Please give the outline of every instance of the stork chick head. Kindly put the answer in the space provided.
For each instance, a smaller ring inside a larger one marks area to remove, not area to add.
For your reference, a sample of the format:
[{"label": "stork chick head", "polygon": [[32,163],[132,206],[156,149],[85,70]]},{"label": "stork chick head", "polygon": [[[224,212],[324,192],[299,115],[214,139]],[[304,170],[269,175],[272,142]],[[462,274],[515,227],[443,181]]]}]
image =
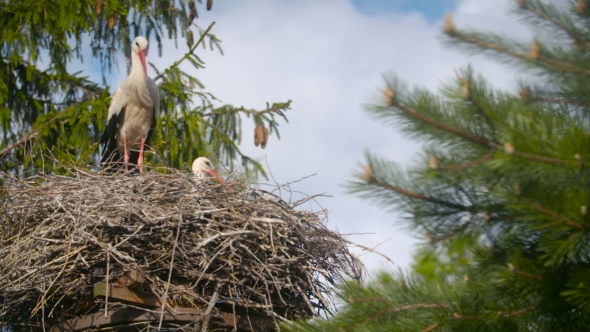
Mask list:
[{"label": "stork chick head", "polygon": [[132,46],[132,50],[133,54],[137,54],[139,57],[141,61],[145,75],[146,76],[148,75],[147,72],[146,53],[149,43],[147,39],[141,36],[139,36],[135,38],[135,39]]},{"label": "stork chick head", "polygon": [[199,178],[205,178],[208,176],[214,177],[219,183],[223,183],[224,181],[222,177],[219,174],[214,168],[210,160],[205,157],[200,157],[195,159],[192,165],[192,170],[195,176]]}]

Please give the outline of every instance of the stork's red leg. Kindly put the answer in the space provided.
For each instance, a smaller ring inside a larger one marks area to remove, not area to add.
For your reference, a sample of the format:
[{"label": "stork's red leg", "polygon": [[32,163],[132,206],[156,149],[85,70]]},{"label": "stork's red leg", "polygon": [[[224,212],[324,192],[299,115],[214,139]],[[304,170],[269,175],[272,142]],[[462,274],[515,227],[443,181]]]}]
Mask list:
[{"label": "stork's red leg", "polygon": [[129,171],[128,170],[129,156],[127,142],[126,135],[123,135],[124,145],[124,160],[125,170]]},{"label": "stork's red leg", "polygon": [[139,172],[142,173],[143,173],[143,160],[144,152],[145,138],[142,138],[141,141],[139,154],[138,159],[138,163]]}]

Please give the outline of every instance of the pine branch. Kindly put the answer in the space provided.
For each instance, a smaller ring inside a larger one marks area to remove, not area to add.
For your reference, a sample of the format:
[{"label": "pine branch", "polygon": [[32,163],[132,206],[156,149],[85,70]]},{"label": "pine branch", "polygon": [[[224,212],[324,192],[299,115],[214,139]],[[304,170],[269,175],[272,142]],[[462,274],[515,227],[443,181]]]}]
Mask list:
[{"label": "pine branch", "polygon": [[488,160],[492,157],[496,150],[496,148],[492,148],[490,151],[479,158],[470,162],[464,164],[456,165],[437,166],[437,169],[443,170],[454,171],[461,170],[473,167],[478,165]]},{"label": "pine branch", "polygon": [[538,211],[543,213],[551,217],[552,218],[557,220],[564,224],[578,229],[582,229],[586,228],[586,226],[582,224],[562,216],[561,216],[554,212],[529,199],[525,198],[522,198],[522,200],[532,207]]},{"label": "pine branch", "polygon": [[585,43],[585,44],[590,45],[588,41],[580,39],[578,35],[574,34],[570,29],[561,22],[546,13],[541,11],[534,7],[529,5],[526,0],[519,0],[519,4],[520,8],[524,9],[542,19],[547,22],[551,23],[569,36],[572,40]]},{"label": "pine branch", "polygon": [[[383,315],[383,314],[388,313],[394,314],[402,312],[414,310],[419,309],[446,309],[454,307],[450,304],[423,303],[419,303],[417,304],[412,304],[404,305],[399,307],[391,308],[387,308],[383,309],[367,318],[361,322],[354,324],[348,327],[350,328],[354,327],[358,325],[363,325],[367,324]],[[370,302],[381,302],[389,306],[392,305],[383,299],[377,298],[368,298],[355,301],[351,301],[351,304]]]},{"label": "pine branch", "polygon": [[[407,114],[416,118],[435,127],[448,131],[468,140],[481,145],[489,147],[504,148],[503,146],[485,138],[445,124],[423,115],[404,106],[396,102],[392,98],[390,105],[401,110]],[[508,153],[527,159],[557,165],[568,165],[577,167],[579,163],[575,163],[559,159],[522,152],[513,149]]]},{"label": "pine branch", "polygon": [[437,243],[451,238],[462,232],[469,227],[471,223],[470,222],[466,222],[460,227],[445,235],[438,237],[431,237],[427,232],[426,237],[429,243]]},{"label": "pine branch", "polygon": [[531,279],[542,281],[544,279],[540,276],[538,276],[527,273],[516,269],[512,263],[508,263],[508,267],[510,271],[518,275]]},{"label": "pine branch", "polygon": [[452,38],[454,38],[464,43],[470,44],[482,49],[495,51],[502,54],[508,55],[513,57],[530,63],[534,61],[545,68],[545,69],[560,72],[565,72],[590,76],[590,70],[568,63],[559,61],[542,55],[539,50],[539,44],[537,40],[533,43],[533,52],[530,54],[523,54],[506,47],[479,39],[457,30],[452,25],[451,28],[445,29],[445,33]]},{"label": "pine branch", "polygon": [[475,143],[486,146],[490,146],[494,143],[490,141],[483,137],[478,136],[465,131],[445,124],[423,115],[400,104],[392,100],[390,105],[399,109],[411,116],[440,129],[450,132]]},{"label": "pine branch", "polygon": [[422,332],[430,332],[437,328],[439,325],[438,321],[437,323],[435,323],[426,328],[427,329],[422,330]]},{"label": "pine branch", "polygon": [[373,178],[370,182],[376,184],[381,187],[385,189],[393,191],[404,196],[418,199],[424,201],[445,206],[459,210],[464,211],[469,209],[468,207],[458,204],[441,200],[436,198],[430,197],[407,190]]}]

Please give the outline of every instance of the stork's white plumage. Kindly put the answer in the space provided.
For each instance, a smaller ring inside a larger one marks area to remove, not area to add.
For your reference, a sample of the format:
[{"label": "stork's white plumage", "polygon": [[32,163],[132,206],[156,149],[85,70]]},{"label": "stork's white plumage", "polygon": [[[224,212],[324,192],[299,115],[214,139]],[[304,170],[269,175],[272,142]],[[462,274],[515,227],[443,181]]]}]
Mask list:
[{"label": "stork's white plumage", "polygon": [[111,97],[111,102],[108,113],[106,126],[101,139],[104,149],[102,163],[119,162],[122,155],[126,170],[129,163],[136,164],[141,174],[143,170],[143,161],[146,145],[150,144],[159,114],[160,100],[158,86],[147,76],[146,51],[148,47],[148,41],[143,37],[137,36],[132,44],[131,61],[132,68],[130,74],[120,85]]},{"label": "stork's white plumage", "polygon": [[194,174],[197,178],[204,179],[210,176],[215,178],[219,183],[223,183],[224,180],[215,169],[209,159],[205,157],[200,157],[195,159],[192,165],[192,170]]}]

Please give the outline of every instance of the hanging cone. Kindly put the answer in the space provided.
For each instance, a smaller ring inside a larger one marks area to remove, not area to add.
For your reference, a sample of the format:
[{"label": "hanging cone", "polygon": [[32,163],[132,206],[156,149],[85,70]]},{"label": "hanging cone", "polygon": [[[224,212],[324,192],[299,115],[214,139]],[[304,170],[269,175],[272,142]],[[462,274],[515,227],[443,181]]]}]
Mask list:
[{"label": "hanging cone", "polygon": [[254,131],[254,136],[255,146],[257,146],[261,145],[261,147],[263,150],[266,146],[268,139],[268,129],[263,126],[265,125],[260,124],[258,125],[257,125]]},{"label": "hanging cone", "polygon": [[189,11],[189,24],[191,24],[195,18],[198,18],[198,13],[197,13],[194,0],[190,0],[188,3]]},{"label": "hanging cone", "polygon": [[213,0],[207,0],[207,5],[206,7],[208,11],[211,10],[213,2]]},{"label": "hanging cone", "polygon": [[116,14],[115,16],[114,14],[110,16],[108,20],[108,25],[107,25],[109,30],[112,30],[116,24],[117,20]]},{"label": "hanging cone", "polygon": [[189,46],[192,46],[194,43],[194,38],[192,30],[189,29],[187,32],[187,42]]},{"label": "hanging cone", "polygon": [[95,4],[95,13],[98,15],[100,15],[102,12],[104,5],[103,0],[97,0]]}]

